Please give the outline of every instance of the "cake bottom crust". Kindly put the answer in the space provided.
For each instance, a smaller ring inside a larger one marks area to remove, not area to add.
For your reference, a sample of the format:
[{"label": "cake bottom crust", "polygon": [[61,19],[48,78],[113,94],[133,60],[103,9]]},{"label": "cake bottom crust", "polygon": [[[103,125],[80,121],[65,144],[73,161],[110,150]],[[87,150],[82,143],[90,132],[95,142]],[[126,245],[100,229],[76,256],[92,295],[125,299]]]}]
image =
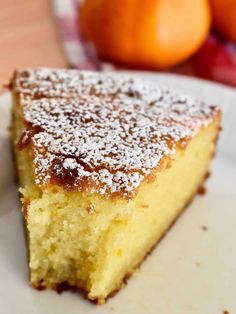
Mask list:
[{"label": "cake bottom crust", "polygon": [[88,300],[94,304],[104,304],[110,298],[114,297],[128,282],[129,278],[131,278],[135,272],[149,256],[159,243],[161,241],[183,213],[189,206],[193,201],[196,195],[202,195],[206,193],[205,182],[210,176],[210,172],[207,171],[202,182],[196,192],[192,195],[190,199],[173,221],[157,241],[145,254],[142,258],[133,269],[132,273],[125,274],[119,285],[119,287],[110,292],[108,296],[104,299],[98,298],[92,300],[88,298],[88,292],[84,288],[69,284],[66,280],[60,283],[52,285],[51,287],[48,286],[46,287],[42,285],[32,285],[32,287],[40,291],[42,291],[49,288],[55,291],[59,294],[63,292],[69,291],[73,293],[77,293],[82,294],[84,298]]}]

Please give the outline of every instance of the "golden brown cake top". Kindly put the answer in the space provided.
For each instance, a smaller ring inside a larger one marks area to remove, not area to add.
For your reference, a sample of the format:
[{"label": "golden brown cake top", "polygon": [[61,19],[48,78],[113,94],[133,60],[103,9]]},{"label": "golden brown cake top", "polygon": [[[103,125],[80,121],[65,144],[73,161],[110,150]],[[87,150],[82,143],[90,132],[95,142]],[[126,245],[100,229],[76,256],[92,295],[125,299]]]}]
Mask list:
[{"label": "golden brown cake top", "polygon": [[162,161],[170,158],[176,151],[177,146],[185,145],[201,128],[208,125],[219,113],[219,109],[215,106],[207,105],[203,102],[191,96],[159,86],[153,81],[147,81],[126,76],[73,70],[39,69],[35,70],[17,70],[11,84],[13,90],[19,98],[23,111],[26,128],[22,135],[20,143],[22,147],[29,143],[33,144],[35,176],[36,184],[42,187],[56,183],[68,189],[85,190],[91,193],[97,192],[106,196],[119,195],[126,197],[132,197],[144,179],[151,176],[160,166]]}]

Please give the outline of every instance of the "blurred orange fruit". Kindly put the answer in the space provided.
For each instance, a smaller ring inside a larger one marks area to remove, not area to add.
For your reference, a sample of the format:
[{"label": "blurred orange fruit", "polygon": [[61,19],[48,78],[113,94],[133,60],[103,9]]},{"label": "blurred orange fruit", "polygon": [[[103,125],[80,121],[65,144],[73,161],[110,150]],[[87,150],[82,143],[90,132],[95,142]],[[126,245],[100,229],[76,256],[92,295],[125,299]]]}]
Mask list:
[{"label": "blurred orange fruit", "polygon": [[225,37],[236,42],[236,0],[210,0],[212,12],[213,20],[213,24],[217,31],[223,35]]},{"label": "blurred orange fruit", "polygon": [[109,60],[133,66],[137,66],[162,69],[172,66],[184,60],[193,54],[204,42],[210,27],[211,18],[209,4],[207,0],[149,0],[144,1],[136,0],[85,0],[80,11],[80,22],[85,35],[94,45],[99,56]]}]

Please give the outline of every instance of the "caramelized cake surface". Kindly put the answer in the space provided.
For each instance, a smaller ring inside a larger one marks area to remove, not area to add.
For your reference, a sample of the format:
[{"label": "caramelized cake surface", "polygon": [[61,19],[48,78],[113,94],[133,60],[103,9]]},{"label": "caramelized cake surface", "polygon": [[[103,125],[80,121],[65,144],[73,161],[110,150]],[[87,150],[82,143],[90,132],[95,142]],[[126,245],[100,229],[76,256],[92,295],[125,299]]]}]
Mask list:
[{"label": "caramelized cake surface", "polygon": [[203,180],[215,149],[215,142],[219,128],[220,112],[217,106],[211,106],[190,96],[158,86],[154,83],[124,76],[69,70],[37,69],[39,70],[17,70],[11,83],[14,98],[13,117],[13,134],[20,184],[29,236],[31,284],[35,286],[55,287],[65,282],[87,291],[90,299],[104,300],[113,290],[118,288],[124,276],[131,273],[136,266],[174,220],[197,191]]},{"label": "caramelized cake surface", "polygon": [[207,126],[219,112],[215,106],[207,106],[202,102],[192,97],[168,90],[140,80],[99,74],[73,71],[49,71],[45,70],[34,71],[19,71],[15,76],[14,83],[14,91],[20,95],[25,127],[20,146],[32,141],[35,157],[34,163],[36,180],[36,184],[43,187],[54,182],[69,189],[86,190],[106,195],[110,194],[121,193],[125,196],[131,196],[144,179],[161,166],[162,159],[167,159],[175,153],[178,146],[184,146],[202,127]]}]

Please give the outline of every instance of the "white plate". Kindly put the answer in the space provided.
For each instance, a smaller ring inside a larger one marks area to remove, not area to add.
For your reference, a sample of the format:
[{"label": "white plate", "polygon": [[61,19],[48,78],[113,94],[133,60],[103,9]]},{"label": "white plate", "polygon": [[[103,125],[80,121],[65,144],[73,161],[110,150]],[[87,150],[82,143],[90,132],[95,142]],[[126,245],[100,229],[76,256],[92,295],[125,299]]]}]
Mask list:
[{"label": "white plate", "polygon": [[[192,204],[158,246],[148,259],[144,262],[138,275],[131,279],[126,287],[104,305],[96,306],[86,301],[79,295],[68,293],[59,295],[52,291],[41,292],[31,289],[28,285],[28,272],[23,227],[17,191],[13,177],[13,166],[11,158],[11,152],[7,127],[10,123],[10,94],[3,94],[0,98],[0,314],[58,314],[91,313],[95,314],[104,313],[128,313],[191,314],[220,314],[227,309],[231,314],[236,312],[236,154],[236,90],[206,82],[172,75],[139,73],[133,75],[149,76],[163,83],[195,94],[208,102],[221,104],[224,113],[223,128],[219,144],[218,152],[212,168],[213,174],[207,183],[208,193],[203,197],[198,196]],[[208,227],[207,231],[202,230],[203,225]]]}]

